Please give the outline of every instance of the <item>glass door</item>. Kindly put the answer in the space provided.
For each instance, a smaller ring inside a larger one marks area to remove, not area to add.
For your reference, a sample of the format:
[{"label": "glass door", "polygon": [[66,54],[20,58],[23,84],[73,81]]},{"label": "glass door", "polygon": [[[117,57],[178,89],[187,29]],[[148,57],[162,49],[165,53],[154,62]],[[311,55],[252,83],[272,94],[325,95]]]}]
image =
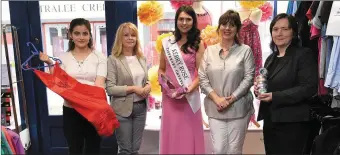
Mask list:
[{"label": "glass door", "polygon": [[[90,21],[92,37],[94,44],[95,52],[101,52],[107,56],[106,41],[106,33],[105,10],[104,1],[39,1],[41,29],[43,50],[50,56],[54,57],[58,57],[68,51],[68,39],[69,25],[71,21],[76,18],[84,18]],[[47,88],[46,90],[47,98],[47,106],[42,106],[42,111],[49,111],[42,117],[43,143],[43,147],[46,154],[53,153],[58,153],[62,154],[67,153],[68,150],[66,140],[64,136],[62,118],[63,112],[62,110],[64,99],[54,92]],[[112,153],[114,145],[111,138],[105,138],[102,147],[102,153]],[[48,71],[47,67],[44,71]]]}]

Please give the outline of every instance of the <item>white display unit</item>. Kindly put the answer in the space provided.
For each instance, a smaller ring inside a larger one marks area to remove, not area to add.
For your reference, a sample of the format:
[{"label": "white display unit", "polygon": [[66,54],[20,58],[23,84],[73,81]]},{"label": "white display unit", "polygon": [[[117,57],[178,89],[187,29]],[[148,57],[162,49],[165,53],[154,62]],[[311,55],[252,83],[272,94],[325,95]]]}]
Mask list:
[{"label": "white display unit", "polygon": [[[155,131],[159,131],[160,130],[161,122],[160,116],[162,115],[162,109],[150,109],[152,110],[148,111],[147,116],[145,130]],[[203,114],[203,119],[207,124],[208,122],[208,117],[205,113],[204,107],[203,103],[205,96],[204,94],[201,94],[201,110]],[[259,128],[257,127],[250,121],[248,128],[248,130],[258,130],[262,131],[263,123],[263,121],[259,121],[260,126]],[[259,102],[254,96],[254,101],[253,103],[255,111],[255,118],[257,118],[258,112]],[[202,124],[204,130],[209,130],[209,128],[207,128]],[[158,100],[160,100],[159,97]],[[252,92],[252,89],[251,90]]]}]

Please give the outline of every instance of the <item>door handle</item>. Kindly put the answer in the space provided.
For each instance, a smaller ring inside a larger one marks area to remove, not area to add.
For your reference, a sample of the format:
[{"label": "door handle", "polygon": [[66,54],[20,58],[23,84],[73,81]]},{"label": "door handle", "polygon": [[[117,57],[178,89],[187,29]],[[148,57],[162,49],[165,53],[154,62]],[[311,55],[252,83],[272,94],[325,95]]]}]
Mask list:
[{"label": "door handle", "polygon": [[40,40],[38,38],[34,38],[34,40],[35,44],[39,44]]}]

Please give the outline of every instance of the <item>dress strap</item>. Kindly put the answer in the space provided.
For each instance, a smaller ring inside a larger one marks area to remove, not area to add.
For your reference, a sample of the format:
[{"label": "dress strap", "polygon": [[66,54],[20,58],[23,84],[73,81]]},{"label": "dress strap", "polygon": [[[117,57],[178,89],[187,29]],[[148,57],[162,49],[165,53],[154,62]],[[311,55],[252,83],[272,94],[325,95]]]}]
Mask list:
[{"label": "dress strap", "polygon": [[203,6],[202,7],[205,11],[207,16],[209,16],[210,21],[210,25],[212,25],[212,19],[207,9]]},{"label": "dress strap", "polygon": [[253,10],[252,9],[248,16],[248,20],[249,19],[251,15]]}]

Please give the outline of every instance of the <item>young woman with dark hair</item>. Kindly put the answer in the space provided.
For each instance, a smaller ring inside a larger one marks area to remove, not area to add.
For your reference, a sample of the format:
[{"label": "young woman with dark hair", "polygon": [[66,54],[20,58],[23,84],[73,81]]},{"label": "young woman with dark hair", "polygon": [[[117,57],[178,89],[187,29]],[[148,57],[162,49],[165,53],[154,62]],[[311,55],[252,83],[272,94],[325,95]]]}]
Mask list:
[{"label": "young woman with dark hair", "polygon": [[[71,21],[69,29],[69,46],[67,52],[63,53],[59,58],[62,62],[60,66],[65,72],[80,82],[84,84],[92,85],[104,88],[107,71],[107,58],[100,52],[95,52],[93,48],[93,42],[90,24],[88,20],[81,18],[76,18]],[[68,144],[70,154],[82,154],[83,152],[86,154],[100,154],[101,138],[93,125],[84,117],[74,109],[73,109],[71,104],[66,100],[64,100],[63,113],[63,127],[64,135]],[[50,65],[54,62],[44,53],[40,53],[40,60]],[[53,67],[50,67],[50,73],[53,73]]]},{"label": "young woman with dark hair", "polygon": [[[161,52],[159,70],[159,77],[166,77],[161,85],[162,87],[162,119],[160,135],[160,154],[205,154],[202,120],[200,97],[198,89],[199,80],[197,74],[197,69],[200,63],[202,55],[204,51],[204,46],[200,39],[200,32],[197,28],[197,21],[196,14],[191,6],[182,6],[177,11],[175,17],[175,29],[174,36],[171,36],[162,40],[163,44],[163,51]],[[171,89],[166,88],[171,85],[172,89],[177,89],[173,94]]]}]

